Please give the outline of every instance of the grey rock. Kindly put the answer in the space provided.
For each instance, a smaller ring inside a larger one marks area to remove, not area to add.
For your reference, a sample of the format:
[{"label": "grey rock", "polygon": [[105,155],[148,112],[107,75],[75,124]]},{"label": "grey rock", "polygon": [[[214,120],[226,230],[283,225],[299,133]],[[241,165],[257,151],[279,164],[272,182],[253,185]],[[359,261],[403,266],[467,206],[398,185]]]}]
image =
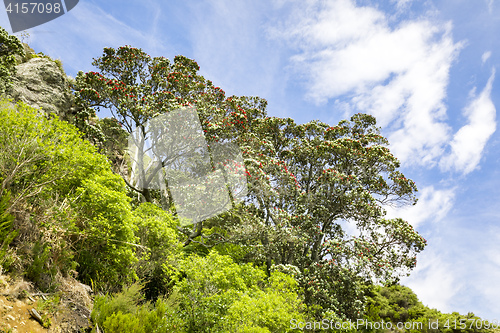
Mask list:
[{"label": "grey rock", "polygon": [[34,50],[27,44],[26,43],[22,43],[23,48],[24,50],[24,54],[23,56],[19,55],[15,55],[16,60],[17,64],[20,64],[28,61],[36,54]]},{"label": "grey rock", "polygon": [[12,80],[13,88],[9,95],[15,102],[21,101],[35,108],[40,108],[48,114],[52,113],[66,120],[74,105],[74,97],[70,90],[68,78],[54,61],[46,58],[33,58],[28,61],[20,64],[16,66],[17,72]]}]

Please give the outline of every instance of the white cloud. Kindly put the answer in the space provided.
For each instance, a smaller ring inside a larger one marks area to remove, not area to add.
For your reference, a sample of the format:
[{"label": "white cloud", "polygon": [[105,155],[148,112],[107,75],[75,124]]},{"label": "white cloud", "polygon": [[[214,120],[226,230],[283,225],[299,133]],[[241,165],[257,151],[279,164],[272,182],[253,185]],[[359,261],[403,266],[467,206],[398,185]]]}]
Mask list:
[{"label": "white cloud", "polygon": [[491,51],[487,51],[485,52],[484,52],[481,58],[482,62],[483,65],[491,56],[492,52]]},{"label": "white cloud", "polygon": [[[491,237],[491,241],[487,245],[488,247],[483,258],[480,261],[481,264],[477,271],[482,273],[476,283],[482,287],[477,290],[484,297],[485,301],[484,307],[491,313],[500,313],[500,305],[498,301],[500,298],[500,290],[498,287],[498,281],[500,281],[500,228],[496,226],[488,228],[486,232]],[[497,318],[485,318],[490,320],[499,319]]]},{"label": "white cloud", "polygon": [[[428,232],[429,246],[419,255],[417,267],[410,277],[402,279],[402,283],[413,289],[423,303],[444,312],[457,311],[462,314],[466,314],[471,311],[485,320],[493,320],[500,310],[498,303],[499,291],[497,282],[500,277],[499,234],[500,228],[482,224],[483,228],[477,228],[478,221],[467,217],[468,225],[462,225],[461,216],[446,219],[446,223],[438,224]],[[485,219],[482,215],[478,213],[478,219]]]},{"label": "white cloud", "polygon": [[428,186],[420,190],[419,200],[416,205],[397,208],[387,208],[387,217],[390,218],[400,217],[407,221],[415,227],[417,227],[425,222],[437,222],[444,218],[453,205],[455,194],[455,189],[437,190],[432,186]]},{"label": "white cloud", "polygon": [[[452,169],[467,174],[474,170],[478,165],[482,156],[485,146],[489,138],[496,131],[496,109],[491,99],[491,92],[495,74],[494,69],[483,91],[468,104],[464,110],[464,114],[468,119],[468,124],[462,127],[455,135],[451,144],[451,153],[441,160],[441,167],[444,171]],[[474,94],[475,88],[470,93]]]},{"label": "white cloud", "polygon": [[446,259],[442,252],[435,247],[434,249],[427,249],[418,256],[418,261],[417,266],[410,277],[402,278],[401,283],[411,288],[415,293],[421,302],[425,305],[443,312],[450,312],[455,310],[453,300],[462,287],[463,283],[457,280],[456,269],[451,261]]},{"label": "white cloud", "polygon": [[296,10],[302,14],[296,13],[286,26],[273,36],[288,39],[299,51],[292,59],[293,66],[307,77],[307,97],[318,103],[323,103],[332,98],[341,97],[351,104],[353,110],[370,113],[377,117],[379,124],[387,129],[389,139],[392,144],[391,151],[404,162],[432,166],[437,163],[450,139],[450,128],[446,123],[446,108],[443,102],[446,97],[450,66],[457,57],[463,43],[454,43],[451,33],[452,27],[450,23],[438,24],[425,19],[403,21],[394,27],[389,26],[389,18],[382,12],[372,7],[357,7],[354,1],[346,0],[331,1],[309,1],[304,5],[296,4]]},{"label": "white cloud", "polygon": [[397,9],[401,11],[402,10],[404,10],[409,7],[413,0],[391,0],[391,2],[396,4]]},{"label": "white cloud", "polygon": [[491,14],[493,12],[493,8],[494,0],[486,0],[486,1],[488,8],[488,12]]}]

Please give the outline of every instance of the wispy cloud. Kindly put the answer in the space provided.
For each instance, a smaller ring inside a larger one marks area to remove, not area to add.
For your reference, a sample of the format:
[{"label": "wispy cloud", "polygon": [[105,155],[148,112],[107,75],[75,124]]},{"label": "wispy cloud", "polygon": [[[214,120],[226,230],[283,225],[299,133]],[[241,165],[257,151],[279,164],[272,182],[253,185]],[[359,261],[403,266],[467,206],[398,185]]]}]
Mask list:
[{"label": "wispy cloud", "polygon": [[491,92],[495,74],[494,68],[490,77],[483,91],[476,98],[475,93],[475,87],[471,92],[473,98],[470,102],[464,109],[464,115],[468,118],[468,123],[459,130],[454,136],[451,146],[451,153],[441,160],[441,167],[445,170],[455,170],[464,174],[468,174],[477,167],[483,154],[486,143],[496,129],[496,109],[491,99]]},{"label": "wispy cloud", "polygon": [[415,227],[417,227],[425,222],[436,222],[442,220],[453,206],[455,194],[455,189],[435,189],[434,186],[427,186],[419,191],[419,199],[416,205],[397,208],[387,208],[387,215],[389,218],[400,217],[406,220]]},{"label": "wispy cloud", "polygon": [[482,62],[483,65],[491,56],[492,52],[491,51],[487,51],[485,52],[484,52],[481,58]]},{"label": "wispy cloud", "polygon": [[413,0],[391,0],[391,2],[396,3],[397,8],[400,10],[404,9],[410,5]]},{"label": "wispy cloud", "polygon": [[493,8],[494,0],[486,0],[487,6],[488,6],[488,10],[490,14],[493,12]]},{"label": "wispy cloud", "polygon": [[427,249],[418,256],[418,261],[417,266],[410,277],[404,278],[401,280],[403,284],[408,286],[416,293],[423,304],[432,308],[436,308],[441,311],[448,312],[455,311],[453,300],[464,284],[457,279],[456,269],[453,268],[454,264],[447,259],[448,257],[441,252],[439,245],[431,249]]},{"label": "wispy cloud", "polygon": [[381,126],[385,127],[392,145],[391,150],[404,162],[433,166],[441,156],[450,136],[451,129],[446,122],[446,108],[444,104],[451,66],[463,44],[453,42],[451,23],[437,23],[424,19],[402,21],[394,27],[390,25],[388,15],[374,8],[358,6],[351,0],[332,1],[309,1],[305,7],[297,6],[302,14],[302,20],[285,23],[274,36],[290,41],[299,52],[291,59],[297,70],[307,78],[307,97],[320,104],[332,99],[341,98],[348,101],[352,110],[371,113],[376,116]]},{"label": "wispy cloud", "polygon": [[[497,282],[500,275],[498,267],[500,263],[499,228],[495,226],[485,227],[483,231],[477,228],[478,222],[475,218],[455,216],[452,218],[448,217],[443,223],[434,226],[429,232],[434,235],[427,249],[419,255],[417,266],[410,277],[402,279],[402,283],[413,289],[424,304],[446,312],[456,311],[465,314],[471,311],[482,316],[485,321],[499,318],[491,316],[484,316],[484,314],[494,314],[499,313],[500,307],[497,300],[500,295]],[[477,220],[485,219],[483,215],[478,214]],[[466,225],[462,224],[466,220]]]},{"label": "wispy cloud", "polygon": [[[500,267],[500,229],[497,225],[489,228],[489,235],[492,235],[491,240],[486,244],[487,248],[485,251],[485,255],[481,263],[478,271],[482,272],[480,279],[480,285],[482,287],[477,289],[478,293],[482,294],[486,303],[484,306],[485,310],[494,313],[500,313],[500,305],[498,301],[500,298],[500,288],[498,288],[498,281],[500,281],[500,270],[497,268]],[[489,320],[497,319],[499,318],[485,318]]]}]

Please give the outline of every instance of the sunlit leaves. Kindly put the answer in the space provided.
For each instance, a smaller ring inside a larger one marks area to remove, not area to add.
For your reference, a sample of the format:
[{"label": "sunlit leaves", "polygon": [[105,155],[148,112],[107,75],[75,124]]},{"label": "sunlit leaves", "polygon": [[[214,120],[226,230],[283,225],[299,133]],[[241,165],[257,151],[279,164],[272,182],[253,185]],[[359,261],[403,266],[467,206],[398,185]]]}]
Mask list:
[{"label": "sunlit leaves", "polygon": [[20,56],[24,57],[24,50],[22,45],[19,39],[15,36],[9,35],[7,31],[0,26],[0,96],[7,92],[12,88],[12,76],[16,71],[16,56]]},{"label": "sunlit leaves", "polygon": [[[306,300],[339,313],[340,318],[354,318],[363,310],[359,286],[366,279],[385,282],[393,281],[415,266],[415,255],[422,250],[426,243],[406,221],[384,219],[386,205],[397,205],[415,202],[416,185],[398,171],[399,163],[386,146],[388,141],[380,135],[373,117],[357,113],[348,121],[343,121],[333,127],[315,120],[302,125],[295,124],[292,119],[266,118],[253,122],[252,133],[242,137],[249,176],[251,209],[265,224],[257,229],[259,241],[264,247],[255,247],[255,256],[264,257],[268,264],[291,264],[300,269],[302,273],[299,278],[305,289]],[[359,231],[359,236],[346,234],[346,223],[353,223]],[[341,309],[337,299],[343,300]]]}]

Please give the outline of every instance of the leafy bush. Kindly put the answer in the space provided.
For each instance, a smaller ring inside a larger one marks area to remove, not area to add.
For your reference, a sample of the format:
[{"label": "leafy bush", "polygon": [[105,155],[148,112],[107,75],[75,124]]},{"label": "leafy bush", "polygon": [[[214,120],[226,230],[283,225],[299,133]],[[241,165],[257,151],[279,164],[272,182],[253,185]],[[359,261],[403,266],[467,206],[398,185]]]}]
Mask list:
[{"label": "leafy bush", "polygon": [[7,257],[9,243],[10,244],[16,236],[17,232],[12,230],[13,226],[14,216],[9,213],[8,209],[10,205],[10,192],[5,192],[0,198],[0,266],[7,270],[11,264],[11,260]]},{"label": "leafy bush", "polygon": [[236,263],[228,256],[223,256],[212,250],[206,257],[191,255],[182,262],[181,269],[185,277],[174,288],[182,298],[181,305],[182,315],[186,323],[186,330],[196,332],[219,332],[254,331],[287,332],[292,318],[300,319],[303,317],[300,311],[303,310],[297,294],[297,284],[293,278],[280,272],[273,272],[268,281],[264,271],[249,264],[240,265]]},{"label": "leafy bush", "polygon": [[137,317],[132,314],[124,314],[121,312],[114,313],[109,317],[107,318],[102,327],[103,327],[105,332],[130,332],[143,333],[144,329],[140,321]]},{"label": "leafy bush", "polygon": [[[431,309],[423,305],[411,289],[407,287],[399,285],[387,286],[389,287],[372,286],[368,292],[367,303],[367,311],[364,319],[373,323],[382,321],[393,323],[394,328],[399,323],[411,323],[414,329],[405,330],[412,333],[431,332],[439,331],[440,332],[468,333],[477,332],[493,332],[489,327],[489,323],[483,320],[471,313],[467,315],[460,315],[457,311],[450,314],[444,314],[435,309]],[[381,329],[373,329],[371,330],[362,330],[369,332],[385,332]],[[481,329],[475,327],[475,323],[481,324]],[[432,325],[429,323],[436,323]]]},{"label": "leafy bush", "polygon": [[104,328],[105,332],[122,332],[127,329],[134,329],[135,332],[291,332],[290,322],[293,318],[304,322],[303,310],[306,310],[297,293],[297,282],[290,276],[280,272],[275,272],[267,279],[264,271],[249,264],[241,265],[234,263],[230,257],[220,255],[213,250],[205,257],[192,255],[184,259],[181,264],[182,278],[174,287],[168,298],[159,297],[154,306],[149,302],[145,302],[140,286],[136,284],[113,296],[97,296],[91,317],[93,322]]},{"label": "leafy bush", "polygon": [[141,285],[135,284],[112,296],[109,295],[96,297],[93,310],[91,316],[92,322],[103,328],[106,333],[121,332],[139,332],[152,333],[183,332],[184,323],[179,316],[174,294],[168,301],[160,297],[153,306],[152,303],[144,302],[144,298],[141,292]]},{"label": "leafy bush", "polygon": [[[65,274],[73,270],[77,263],[81,281],[90,284],[93,280],[101,290],[119,290],[122,284],[130,282],[136,277],[132,269],[136,261],[135,252],[134,220],[125,184],[121,178],[112,172],[110,162],[88,142],[83,140],[75,127],[52,116],[46,116],[40,111],[21,103],[13,105],[4,100],[0,106],[0,153],[1,191],[11,190],[13,203],[26,215],[17,223],[19,250],[26,259],[24,265],[31,268],[27,275],[37,279],[39,267],[54,267]],[[32,262],[36,255],[41,255],[47,263]],[[33,247],[37,240],[44,250]]]},{"label": "leafy bush", "polygon": [[132,282],[136,277],[132,267],[137,260],[135,256],[135,245],[134,226],[131,208],[122,179],[118,175],[108,172],[104,174],[92,174],[89,179],[83,180],[82,184],[75,192],[75,209],[79,209],[79,217],[80,238],[75,245],[77,252],[76,259],[79,264],[78,271],[81,279],[86,283],[95,282],[100,289],[106,289],[116,290],[123,284]]},{"label": "leafy bush", "polygon": [[304,322],[304,315],[298,311],[306,309],[301,305],[296,292],[297,283],[293,278],[285,274],[278,272],[273,272],[269,280],[268,285],[262,290],[256,290],[251,293],[244,294],[230,306],[223,321],[224,325],[224,331],[229,332],[286,332],[291,331],[290,324],[293,319]]},{"label": "leafy bush", "polygon": [[159,296],[167,294],[175,280],[174,276],[178,273],[176,268],[182,246],[178,239],[176,227],[177,224],[170,215],[153,204],[149,203],[142,203],[133,213],[136,225],[136,236],[140,245],[137,256],[139,260],[136,266],[136,270],[139,278],[145,284],[144,289],[145,295],[148,300],[156,300]]},{"label": "leafy bush", "polygon": [[6,30],[0,27],[0,95],[1,95],[8,91],[12,87],[11,78],[15,71],[16,60],[15,55],[24,56],[24,50],[21,43],[17,37],[8,34]]},{"label": "leafy bush", "polygon": [[262,270],[255,268],[250,264],[238,265],[228,256],[223,256],[211,251],[205,258],[195,255],[188,256],[181,264],[181,272],[186,277],[176,284],[175,289],[182,298],[181,309],[189,331],[204,332],[213,332],[221,329],[215,327],[220,324],[220,319],[225,315],[231,304],[239,298],[241,293],[248,292],[250,288],[264,284],[265,274]]},{"label": "leafy bush", "polygon": [[92,321],[102,326],[107,318],[113,314],[119,312],[127,314],[136,312],[138,304],[143,301],[143,297],[141,294],[141,286],[138,284],[134,284],[123,289],[122,292],[118,293],[113,296],[99,296],[95,298],[93,310],[91,316]]},{"label": "leafy bush", "polygon": [[51,249],[49,244],[41,241],[38,241],[34,244],[31,255],[34,257],[30,264],[26,269],[26,277],[30,280],[34,282],[38,287],[44,291],[51,291],[55,290],[55,285],[53,284],[55,276],[57,273],[57,268],[55,265],[51,265],[50,258],[51,260]]}]

